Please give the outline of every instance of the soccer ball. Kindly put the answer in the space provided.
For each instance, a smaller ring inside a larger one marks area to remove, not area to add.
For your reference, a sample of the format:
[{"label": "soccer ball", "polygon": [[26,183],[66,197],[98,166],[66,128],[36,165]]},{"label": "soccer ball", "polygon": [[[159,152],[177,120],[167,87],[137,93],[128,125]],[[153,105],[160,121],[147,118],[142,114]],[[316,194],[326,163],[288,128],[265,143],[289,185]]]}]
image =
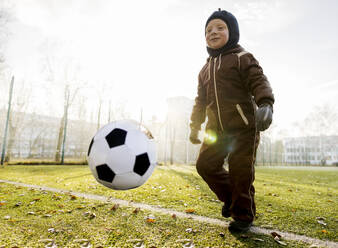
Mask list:
[{"label": "soccer ball", "polygon": [[117,190],[125,190],[135,188],[141,186],[151,175],[156,165],[156,147],[155,142],[151,134],[145,127],[134,121],[130,120],[123,120],[110,123],[98,130],[89,146],[87,160],[92,173],[96,180],[105,186]]}]

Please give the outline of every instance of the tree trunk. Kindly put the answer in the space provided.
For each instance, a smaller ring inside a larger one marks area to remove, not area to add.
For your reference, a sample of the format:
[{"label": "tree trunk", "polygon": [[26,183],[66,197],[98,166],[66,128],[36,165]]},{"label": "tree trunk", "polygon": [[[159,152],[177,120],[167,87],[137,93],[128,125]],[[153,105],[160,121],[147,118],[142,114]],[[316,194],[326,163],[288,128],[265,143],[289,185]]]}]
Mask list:
[{"label": "tree trunk", "polygon": [[11,160],[12,151],[15,139],[16,133],[16,127],[12,125],[12,122],[10,118],[9,123],[9,134],[7,146],[7,151],[5,157],[5,162],[9,162],[10,158]]},{"label": "tree trunk", "polygon": [[172,137],[171,143],[170,141],[171,146],[170,153],[171,151],[170,158],[170,164],[173,165],[174,163],[174,152],[175,140],[175,136],[176,132],[174,131],[176,131],[174,127]]},{"label": "tree trunk", "polygon": [[61,157],[60,157],[62,141],[63,140],[64,124],[64,116],[61,118],[59,132],[58,137],[57,148],[56,146],[55,160],[56,162],[60,162]]}]

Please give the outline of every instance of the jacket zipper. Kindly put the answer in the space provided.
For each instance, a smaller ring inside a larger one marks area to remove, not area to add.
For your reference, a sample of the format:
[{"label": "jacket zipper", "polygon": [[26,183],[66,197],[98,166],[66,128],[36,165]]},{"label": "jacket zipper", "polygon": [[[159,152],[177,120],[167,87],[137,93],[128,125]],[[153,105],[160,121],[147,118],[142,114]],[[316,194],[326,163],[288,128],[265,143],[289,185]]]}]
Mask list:
[{"label": "jacket zipper", "polygon": [[240,115],[246,126],[247,125],[249,124],[248,120],[244,114],[244,113],[240,105],[238,104],[236,104],[236,109],[237,107],[238,112]]},{"label": "jacket zipper", "polygon": [[217,57],[214,58],[213,71],[214,84],[215,94],[216,102],[218,114],[218,117],[222,132],[223,131],[224,131],[223,125],[221,120],[219,104],[218,99],[217,89],[216,80],[216,63]]}]

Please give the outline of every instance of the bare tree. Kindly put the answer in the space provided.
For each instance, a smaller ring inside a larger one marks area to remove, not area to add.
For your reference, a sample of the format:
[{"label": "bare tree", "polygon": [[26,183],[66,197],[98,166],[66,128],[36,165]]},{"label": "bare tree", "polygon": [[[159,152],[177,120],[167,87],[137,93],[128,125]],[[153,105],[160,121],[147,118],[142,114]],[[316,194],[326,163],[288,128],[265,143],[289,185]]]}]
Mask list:
[{"label": "bare tree", "polygon": [[309,114],[302,123],[304,132],[308,135],[318,136],[319,135],[337,135],[338,133],[338,114],[337,110],[334,106],[327,104],[323,104],[325,105],[321,105],[314,107],[313,111],[309,113]]},{"label": "bare tree", "polygon": [[44,136],[48,135],[47,129],[48,131],[48,126],[43,123],[39,120],[39,116],[34,113],[29,115],[30,119],[27,125],[31,127],[31,131],[29,135],[29,145],[28,156],[29,158],[33,156],[33,155],[37,155],[39,148],[42,148],[43,140]]},{"label": "bare tree", "polygon": [[9,137],[7,147],[7,151],[5,161],[9,161],[13,153],[15,141],[18,136],[20,136],[20,132],[23,132],[26,127],[24,124],[25,118],[26,117],[25,113],[28,107],[31,96],[31,87],[24,87],[26,86],[24,82],[20,83],[17,83],[13,94],[13,111],[11,111],[9,122]]},{"label": "bare tree", "polygon": [[61,148],[63,149],[65,144],[67,123],[68,113],[69,109],[78,93],[79,89],[85,86],[85,84],[79,77],[79,73],[80,67],[78,62],[74,59],[64,56],[60,57],[59,53],[62,48],[62,44],[57,41],[53,42],[46,40],[41,49],[43,50],[44,56],[42,60],[43,67],[43,71],[46,75],[46,79],[53,85],[58,85],[61,89],[63,88],[63,98],[64,105],[62,117],[60,120],[60,125],[58,134],[56,150],[55,155],[55,161],[59,162],[61,157]]},{"label": "bare tree", "polygon": [[1,73],[5,66],[5,57],[4,53],[9,37],[10,33],[9,28],[9,24],[13,19],[12,8],[13,8],[10,2],[11,1],[4,0],[0,1],[0,73]]},{"label": "bare tree", "polygon": [[67,128],[68,112],[69,108],[72,104],[77,93],[79,89],[80,88],[77,88],[71,93],[69,89],[68,85],[66,85],[64,95],[64,112],[62,117],[60,121],[60,128],[59,128],[57,144],[55,157],[55,161],[59,162],[60,160],[60,155],[62,151],[60,147],[65,145],[66,129]]}]

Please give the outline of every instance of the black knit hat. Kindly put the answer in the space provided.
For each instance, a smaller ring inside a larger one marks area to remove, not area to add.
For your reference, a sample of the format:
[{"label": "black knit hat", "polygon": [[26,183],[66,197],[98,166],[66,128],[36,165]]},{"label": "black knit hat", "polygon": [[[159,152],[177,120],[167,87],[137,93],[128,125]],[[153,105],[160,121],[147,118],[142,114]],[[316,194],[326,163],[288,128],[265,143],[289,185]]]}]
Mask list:
[{"label": "black knit hat", "polygon": [[217,49],[212,49],[208,47],[207,48],[208,51],[211,56],[214,56],[214,54],[218,53],[218,54],[224,51],[234,48],[237,44],[239,40],[240,35],[239,34],[239,29],[237,20],[235,16],[229,12],[222,10],[219,7],[219,10],[214,12],[207,20],[206,24],[205,25],[205,29],[210,21],[214,19],[220,19],[224,21],[227,25],[229,30],[229,39],[225,46],[221,48]]}]

